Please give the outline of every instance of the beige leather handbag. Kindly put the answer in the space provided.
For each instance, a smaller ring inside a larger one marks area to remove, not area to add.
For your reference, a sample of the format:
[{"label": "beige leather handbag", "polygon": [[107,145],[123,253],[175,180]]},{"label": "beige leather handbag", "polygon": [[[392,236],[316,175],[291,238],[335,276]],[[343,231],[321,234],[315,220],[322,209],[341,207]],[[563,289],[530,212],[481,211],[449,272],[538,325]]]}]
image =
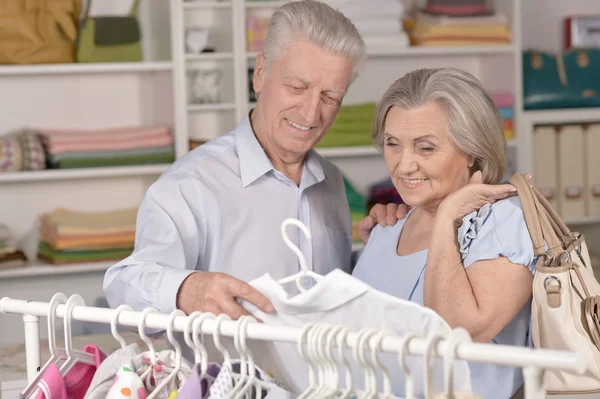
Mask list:
[{"label": "beige leather handbag", "polygon": [[583,354],[587,365],[586,371],[582,376],[567,372],[548,370],[545,378],[548,394],[583,393],[600,392],[600,325],[599,320],[600,286],[593,273],[586,243],[583,234],[571,232],[545,198],[536,188],[531,186],[523,175],[517,173],[509,180],[516,188],[521,201],[526,222],[534,247],[534,252],[538,257],[533,284],[532,319],[531,331],[534,347],[558,350],[566,350]]}]

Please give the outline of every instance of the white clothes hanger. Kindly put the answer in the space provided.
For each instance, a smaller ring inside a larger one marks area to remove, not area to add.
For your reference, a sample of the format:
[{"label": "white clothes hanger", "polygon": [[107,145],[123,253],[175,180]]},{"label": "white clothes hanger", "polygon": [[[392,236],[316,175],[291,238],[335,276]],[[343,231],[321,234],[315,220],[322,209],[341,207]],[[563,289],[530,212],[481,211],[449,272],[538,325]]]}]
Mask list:
[{"label": "white clothes hanger", "polygon": [[216,317],[215,325],[213,331],[213,339],[215,347],[223,356],[223,361],[222,368],[227,368],[232,371],[231,357],[229,353],[226,348],[222,344],[220,338],[220,327],[221,323],[225,320],[232,320],[227,314],[223,313]]},{"label": "white clothes hanger", "polygon": [[471,343],[472,339],[467,330],[461,327],[453,329],[447,341],[447,347],[444,356],[444,381],[445,399],[454,399],[456,398],[453,387],[453,361],[455,360],[456,350],[458,345],[464,343]]},{"label": "white clothes hanger", "polygon": [[32,394],[36,392],[38,388],[38,384],[41,380],[45,372],[51,364],[59,365],[59,360],[67,360],[67,355],[64,348],[58,348],[56,343],[55,324],[56,310],[59,304],[65,304],[67,301],[67,297],[62,293],[55,293],[50,301],[50,306],[47,318],[48,336],[49,350],[51,355],[49,359],[39,371],[35,377],[25,388],[22,392],[23,397],[27,398]]},{"label": "white clothes hanger", "polygon": [[340,394],[340,399],[344,399],[349,398],[351,393],[354,392],[354,384],[353,379],[352,372],[349,361],[345,356],[345,350],[347,346],[347,336],[351,330],[349,327],[344,327],[340,333],[337,338],[338,354],[341,360],[344,365],[345,371],[345,383],[346,387],[344,391]]},{"label": "white clothes hanger", "polygon": [[406,399],[414,399],[414,384],[411,371],[406,362],[406,357],[408,350],[409,345],[411,340],[419,336],[413,332],[409,332],[405,334],[402,342],[401,349],[399,355],[400,364],[402,368],[405,375],[405,395]]},{"label": "white clothes hanger", "polygon": [[216,319],[216,315],[208,312],[203,313],[194,320],[192,327],[192,331],[193,343],[195,347],[194,354],[195,352],[195,363],[200,363],[201,371],[201,380],[207,375],[208,371],[208,355],[205,347],[203,344],[203,335],[201,331],[201,327],[203,322],[210,319]]},{"label": "white clothes hanger", "polygon": [[[300,338],[297,344],[297,349],[300,356],[307,365],[308,363],[308,386],[305,390],[297,399],[307,399],[313,390],[317,389],[316,375],[314,371],[312,358],[311,357],[312,353],[310,353],[308,336],[311,331],[316,327],[316,323],[309,322],[302,329]],[[306,343],[306,348],[303,347]]]},{"label": "white clothes hanger", "polygon": [[324,347],[324,338],[330,327],[325,324],[318,324],[314,329],[310,331],[307,337],[311,354],[310,356],[313,360],[317,368],[317,386],[316,391],[313,391],[309,397],[312,399],[326,397],[329,390],[328,381],[326,377],[327,373],[326,369],[327,365],[324,358],[322,350]]},{"label": "white clothes hanger", "polygon": [[248,317],[243,320],[241,324],[239,341],[241,348],[248,360],[249,378],[238,394],[234,399],[241,399],[244,395],[248,396],[253,386],[256,390],[257,394],[263,387],[267,390],[272,389],[273,385],[264,381],[262,381],[256,378],[256,368],[253,356],[247,344],[247,331],[249,323],[257,323],[257,320],[253,317]]},{"label": "white clothes hanger", "polygon": [[357,354],[361,365],[364,369],[365,373],[365,389],[360,398],[369,399],[377,396],[377,384],[376,371],[373,365],[371,365],[367,358],[366,353],[370,346],[369,343],[372,337],[377,334],[377,330],[373,329],[364,329],[364,334],[361,335],[358,341],[357,350]]},{"label": "white clothes hanger", "polygon": [[73,294],[67,301],[64,317],[65,348],[68,359],[59,369],[61,375],[65,377],[75,364],[80,363],[91,365],[95,365],[96,361],[95,356],[89,353],[74,349],[72,343],[72,313],[75,306],[85,306],[85,302],[81,296],[77,294]]},{"label": "white clothes hanger", "polygon": [[330,389],[329,396],[333,397],[340,392],[340,367],[334,356],[334,345],[336,342],[337,337],[343,330],[343,326],[339,325],[334,325],[330,327],[328,332],[325,337],[325,343],[323,348],[323,354],[328,366],[327,368],[328,372],[327,377],[328,385]]},{"label": "white clothes hanger", "polygon": [[122,349],[126,347],[126,342],[123,337],[119,334],[117,330],[118,318],[122,311],[126,310],[131,311],[133,310],[131,306],[124,304],[122,304],[115,309],[111,322],[110,326],[112,335],[120,344]]},{"label": "white clothes hanger", "polygon": [[199,353],[197,356],[196,351],[197,349],[194,343],[192,334],[193,330],[193,324],[196,319],[200,317],[203,313],[199,311],[194,311],[187,316],[187,322],[184,327],[183,336],[185,342],[189,349],[194,350],[195,360],[194,364],[200,363]]},{"label": "white clothes hanger", "polygon": [[153,388],[151,380],[152,372],[153,368],[157,365],[158,359],[152,340],[146,335],[144,329],[147,316],[151,313],[158,313],[157,309],[152,307],[148,307],[143,310],[138,323],[138,334],[140,337],[146,344],[150,353],[150,357],[151,366],[146,369],[140,376],[140,377],[145,384],[146,388],[152,390]]},{"label": "white clothes hanger", "polygon": [[306,290],[302,285],[302,279],[305,277],[311,277],[317,282],[322,280],[324,277],[308,269],[306,260],[300,249],[295,245],[291,241],[288,237],[286,229],[289,224],[297,226],[304,234],[306,238],[310,240],[312,236],[308,228],[303,223],[296,219],[288,218],[281,224],[281,234],[286,245],[296,254],[299,259],[301,270],[297,273],[279,280],[278,283],[282,285],[294,281],[300,292],[305,292]]},{"label": "white clothes hanger", "polygon": [[435,331],[431,331],[428,335],[426,339],[423,363],[424,378],[425,390],[425,399],[433,399],[434,397],[433,385],[431,373],[432,364],[431,363],[432,353],[434,348],[438,341],[442,340],[444,337]]},{"label": "white clothes hanger", "polygon": [[244,315],[237,320],[236,328],[236,332],[234,336],[234,344],[235,348],[238,353],[240,364],[240,370],[239,377],[232,389],[230,393],[230,397],[234,397],[245,384],[247,380],[248,376],[248,358],[247,353],[242,346],[241,342],[242,335],[241,330],[244,325],[244,321],[252,316]]},{"label": "white clothes hanger", "polygon": [[175,349],[175,367],[155,388],[146,399],[155,399],[169,384],[168,392],[171,392],[176,389],[174,382],[177,375],[181,369],[182,359],[182,352],[180,344],[175,338],[173,332],[175,318],[181,316],[187,316],[181,309],[175,309],[169,316],[166,332],[168,340]]},{"label": "white clothes hanger", "polygon": [[[382,350],[381,345],[384,338],[386,337],[395,335],[395,331],[388,329],[384,329],[379,332],[374,336],[372,344],[370,348],[371,352],[371,358],[374,365],[381,371],[382,375],[382,384],[383,398],[389,398],[393,397],[391,386],[391,381],[388,370],[380,360],[379,357],[378,352]],[[375,385],[376,390],[377,392],[377,385]]]}]

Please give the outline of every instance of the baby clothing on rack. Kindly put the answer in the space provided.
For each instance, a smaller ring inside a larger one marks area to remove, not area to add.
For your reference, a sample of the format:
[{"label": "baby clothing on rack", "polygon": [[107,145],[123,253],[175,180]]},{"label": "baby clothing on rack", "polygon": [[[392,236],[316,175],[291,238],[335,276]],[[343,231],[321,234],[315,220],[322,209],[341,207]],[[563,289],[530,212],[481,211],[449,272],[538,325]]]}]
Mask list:
[{"label": "baby clothing on rack", "polygon": [[143,352],[141,348],[136,342],[123,348],[118,349],[107,357],[100,365],[96,371],[91,382],[84,399],[105,399],[113,383],[114,378],[125,363]]},{"label": "baby clothing on rack", "polygon": [[[266,314],[248,302],[239,300],[243,307],[252,315],[262,320],[267,324],[300,327],[310,322],[345,325],[356,331],[363,328],[390,329],[395,335],[402,336],[411,331],[424,338],[433,332],[447,338],[451,330],[447,323],[434,311],[414,303],[394,297],[376,290],[354,277],[340,270],[333,270],[307,291],[291,297],[277,280],[267,274],[249,283],[270,299],[275,310],[272,314]],[[299,395],[308,385],[307,363],[300,358],[295,344],[280,342],[261,342],[254,343],[253,351],[256,362],[268,371],[272,371],[290,391]],[[389,371],[392,385],[392,392],[401,397],[405,392],[405,375],[400,366],[397,355],[381,354],[380,359]],[[416,395],[421,398],[424,392],[422,356],[407,356],[406,360],[412,372]],[[467,363],[463,361],[454,361],[454,385],[457,390],[471,391],[470,374]],[[432,359],[433,388],[437,392],[443,391],[443,369],[440,359]],[[353,364],[353,376],[356,387],[364,386],[364,372]],[[353,357],[348,350],[348,357]]]},{"label": "baby clothing on rack", "polygon": [[67,373],[63,378],[57,365],[53,363],[46,369],[41,379],[38,383],[40,390],[35,399],[83,399],[88,389],[97,369],[107,356],[95,345],[85,345],[82,351],[93,355],[95,359],[95,365],[89,365],[78,361]]},{"label": "baby clothing on rack", "polygon": [[118,372],[114,376],[112,383],[105,397],[107,399],[146,399],[149,394],[142,379],[136,372],[131,360],[130,363],[119,368]]}]

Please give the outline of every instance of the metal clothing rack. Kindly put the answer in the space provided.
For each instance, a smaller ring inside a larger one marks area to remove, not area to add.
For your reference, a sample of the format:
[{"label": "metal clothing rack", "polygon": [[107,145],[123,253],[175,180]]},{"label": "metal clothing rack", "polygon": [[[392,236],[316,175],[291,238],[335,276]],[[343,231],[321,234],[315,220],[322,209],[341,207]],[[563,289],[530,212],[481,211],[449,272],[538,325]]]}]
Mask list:
[{"label": "metal clothing rack", "polygon": [[[585,362],[581,354],[561,351],[469,342],[459,343],[456,349],[455,358],[471,362],[489,363],[523,368],[525,399],[543,399],[547,397],[543,378],[545,370],[560,370],[581,374],[585,372]],[[29,383],[34,379],[41,364],[40,353],[40,336],[39,323],[40,317],[47,317],[50,309],[50,303],[21,300],[5,297],[0,300],[0,312],[7,314],[23,314],[24,332],[26,351],[27,379]],[[258,323],[251,323],[247,326],[246,335],[248,339],[297,343],[301,339],[302,328],[283,326],[275,326]],[[143,315],[145,327],[153,329],[166,330],[170,318],[170,314],[150,313],[144,315],[139,311],[121,310],[116,317],[116,324],[124,326],[137,327]],[[103,308],[83,306],[75,306],[72,311],[71,320],[108,324],[114,319],[116,310]],[[381,341],[380,352],[401,354],[404,338],[397,336],[386,336]],[[422,355],[426,354],[426,342],[424,338],[418,337],[410,340],[405,349],[407,354]],[[238,330],[238,321],[226,320],[220,323],[218,334],[233,338]],[[183,332],[190,316],[175,316],[173,320],[173,331]],[[448,346],[447,340],[440,340],[431,348],[433,356],[443,356]],[[201,324],[201,333],[212,334],[217,320],[209,319]],[[346,345],[353,348],[358,345],[357,332],[351,332],[346,337]],[[59,304],[56,309],[55,318],[65,318],[66,304]]]}]

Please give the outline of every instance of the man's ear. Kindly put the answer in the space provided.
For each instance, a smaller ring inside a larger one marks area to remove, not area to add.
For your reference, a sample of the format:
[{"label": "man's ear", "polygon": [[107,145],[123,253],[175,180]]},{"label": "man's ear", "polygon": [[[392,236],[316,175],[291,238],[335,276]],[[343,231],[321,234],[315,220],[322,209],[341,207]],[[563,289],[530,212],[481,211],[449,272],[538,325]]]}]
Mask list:
[{"label": "man's ear", "polygon": [[264,57],[262,53],[260,53],[257,55],[255,68],[253,74],[253,88],[257,96],[261,91],[263,87],[264,83],[265,72],[264,63]]}]

